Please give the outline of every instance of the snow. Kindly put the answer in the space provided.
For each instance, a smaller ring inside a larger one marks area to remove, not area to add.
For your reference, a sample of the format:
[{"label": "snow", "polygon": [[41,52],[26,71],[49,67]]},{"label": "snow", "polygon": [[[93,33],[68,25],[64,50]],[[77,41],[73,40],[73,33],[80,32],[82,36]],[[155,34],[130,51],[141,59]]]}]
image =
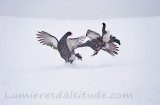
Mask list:
[{"label": "snow", "polygon": [[[160,17],[132,18],[97,20],[51,20],[26,18],[6,17],[0,17],[0,37],[1,35],[0,44],[0,59],[0,105],[36,105],[34,104],[42,105],[108,105],[135,105],[139,104],[144,105],[160,105],[160,63],[159,59],[160,47],[160,29],[159,31],[160,23]],[[59,38],[68,31],[72,31],[74,37],[85,35],[88,28],[101,34],[102,22],[105,22],[109,31],[121,41],[122,45],[120,47],[119,56],[113,57],[106,52],[100,51],[97,56],[91,57],[93,50],[86,47],[75,50],[82,55],[84,61],[76,60],[73,65],[66,64],[57,51],[52,49],[49,47],[41,45],[37,40],[36,35],[37,31],[45,31]],[[52,93],[58,94],[62,92],[63,95],[72,92],[76,92],[80,94],[84,92],[94,95],[99,92],[102,94],[106,93],[108,97],[112,94],[130,94],[133,96],[129,98],[109,98],[81,98],[56,98],[50,99]],[[35,98],[14,98],[13,96],[20,93],[33,94],[37,93],[39,96],[41,93],[41,97]],[[49,94],[49,98],[42,95],[42,94]]]}]

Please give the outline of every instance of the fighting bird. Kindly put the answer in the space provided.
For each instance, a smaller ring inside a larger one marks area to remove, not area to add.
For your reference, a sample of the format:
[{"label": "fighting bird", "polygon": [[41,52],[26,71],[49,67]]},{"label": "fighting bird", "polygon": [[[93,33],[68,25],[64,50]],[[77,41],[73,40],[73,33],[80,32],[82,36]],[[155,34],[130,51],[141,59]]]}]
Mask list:
[{"label": "fighting bird", "polygon": [[97,55],[100,50],[102,49],[102,50],[107,52],[113,56],[117,55],[119,53],[116,51],[120,51],[117,49],[119,48],[116,44],[116,43],[120,45],[120,43],[121,45],[120,40],[116,39],[116,37],[111,35],[109,30],[107,31],[105,30],[106,26],[106,24],[104,23],[102,23],[103,27],[102,28],[102,36],[98,33],[89,29],[88,29],[86,33],[86,37],[90,38],[88,39],[91,39],[86,42],[79,45],[77,46],[80,47],[90,47],[94,50],[94,54],[91,56],[93,56]]},{"label": "fighting bird", "polygon": [[58,53],[59,51],[61,57],[66,61],[64,62],[71,63],[76,59],[77,56],[78,60],[80,60],[78,59],[82,60],[82,56],[78,53],[74,53],[76,52],[74,51],[77,47],[78,49],[78,45],[82,44],[83,41],[85,37],[81,36],[76,38],[67,38],[73,34],[70,31],[65,34],[58,42],[58,39],[54,36],[53,36],[50,34],[44,31],[40,31],[42,32],[37,32],[39,33],[35,35],[39,36],[36,38],[40,39],[38,41],[44,45],[49,46],[54,49],[57,50],[58,50]]}]

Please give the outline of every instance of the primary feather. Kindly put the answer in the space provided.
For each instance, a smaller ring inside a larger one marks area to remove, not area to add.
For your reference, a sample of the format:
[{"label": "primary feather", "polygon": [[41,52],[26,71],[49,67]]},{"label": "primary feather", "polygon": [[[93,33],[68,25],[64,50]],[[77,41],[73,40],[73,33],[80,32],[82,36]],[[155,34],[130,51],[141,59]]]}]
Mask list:
[{"label": "primary feather", "polygon": [[39,36],[36,38],[39,38],[38,42],[39,40],[41,44],[42,43],[44,45],[50,46],[52,48],[57,50],[58,39],[50,34],[46,32],[42,31],[41,32],[37,32],[39,33],[35,35]]}]

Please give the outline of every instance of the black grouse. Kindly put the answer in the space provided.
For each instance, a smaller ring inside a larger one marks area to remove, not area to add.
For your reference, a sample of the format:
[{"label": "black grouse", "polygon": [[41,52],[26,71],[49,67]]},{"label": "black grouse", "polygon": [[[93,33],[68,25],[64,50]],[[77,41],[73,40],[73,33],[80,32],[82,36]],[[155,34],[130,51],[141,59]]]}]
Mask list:
[{"label": "black grouse", "polygon": [[44,31],[40,31],[42,32],[37,32],[39,33],[35,35],[39,36],[36,38],[40,39],[38,41],[44,45],[50,46],[52,48],[59,51],[60,54],[63,59],[67,62],[72,63],[76,58],[77,56],[77,58],[82,60],[82,56],[78,53],[77,52],[76,55],[74,50],[79,47],[77,46],[83,43],[84,37],[82,36],[75,38],[69,38],[67,37],[72,35],[72,33],[70,31],[65,34],[58,42],[58,39],[54,36],[53,36],[50,34]]},{"label": "black grouse", "polygon": [[102,28],[102,36],[98,33],[89,29],[87,30],[86,35],[90,40],[87,41],[87,42],[77,46],[80,47],[90,47],[94,50],[94,54],[91,56],[95,56],[102,48],[102,50],[107,52],[113,56],[114,56],[119,53],[116,51],[120,51],[118,49],[119,47],[114,43],[118,43],[120,46],[120,43],[121,45],[120,40],[116,39],[116,37],[111,35],[109,30],[107,31],[105,30],[106,26],[106,24],[104,23],[102,23],[103,27]]}]

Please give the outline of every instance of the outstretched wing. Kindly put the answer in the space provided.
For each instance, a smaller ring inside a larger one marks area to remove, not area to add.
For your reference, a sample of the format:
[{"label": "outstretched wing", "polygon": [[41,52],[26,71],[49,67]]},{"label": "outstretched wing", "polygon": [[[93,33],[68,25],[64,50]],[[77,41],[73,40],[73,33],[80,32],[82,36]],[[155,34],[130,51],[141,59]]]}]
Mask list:
[{"label": "outstretched wing", "polygon": [[75,50],[74,49],[78,48],[78,45],[82,44],[84,40],[86,37],[84,36],[79,36],[81,37],[73,38],[68,38],[67,41],[67,45],[69,49],[71,52]]},{"label": "outstretched wing", "polygon": [[41,41],[39,42],[42,43],[44,45],[49,46],[54,49],[57,49],[58,39],[50,34],[44,31],[40,31],[42,32],[37,32],[39,33],[35,35],[39,36],[36,38],[40,39],[37,41]]},{"label": "outstretched wing", "polygon": [[86,35],[90,40],[97,39],[99,37],[100,37],[102,36],[98,33],[89,29],[88,29],[86,33]]},{"label": "outstretched wing", "polygon": [[118,49],[119,47],[113,43],[106,43],[105,47],[102,47],[102,51],[103,50],[107,52],[113,56],[117,55],[119,53],[116,51],[120,51]]}]

